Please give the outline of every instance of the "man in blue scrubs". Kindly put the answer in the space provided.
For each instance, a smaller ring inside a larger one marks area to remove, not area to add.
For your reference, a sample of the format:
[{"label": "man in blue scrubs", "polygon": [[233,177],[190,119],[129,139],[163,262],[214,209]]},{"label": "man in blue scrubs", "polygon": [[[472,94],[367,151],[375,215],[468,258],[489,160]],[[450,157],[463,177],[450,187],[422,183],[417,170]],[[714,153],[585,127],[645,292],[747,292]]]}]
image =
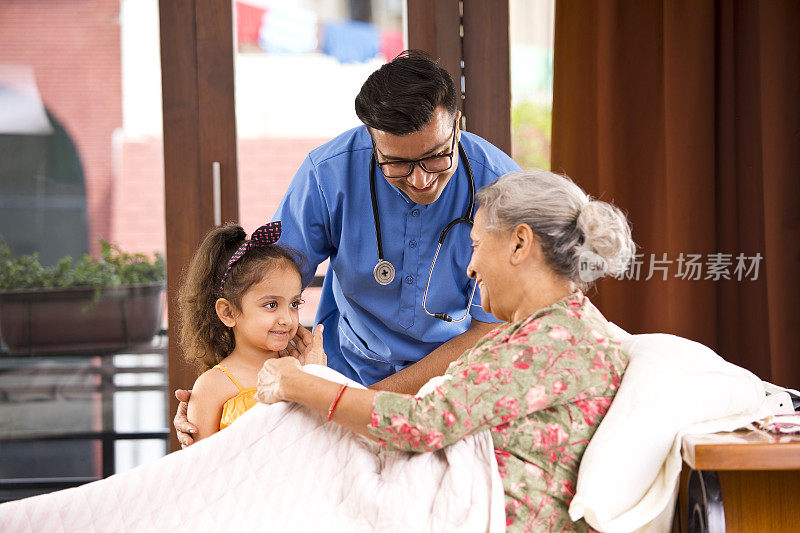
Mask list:
[{"label": "man in blue scrubs", "polygon": [[[356,111],[365,126],[355,127],[311,152],[297,172],[273,218],[284,222],[280,243],[300,251],[309,259],[303,273],[304,284],[309,284],[318,264],[330,258],[315,322],[325,325],[324,345],[330,367],[368,386],[393,376],[379,387],[414,391],[431,376],[443,373],[447,365],[492,328],[497,319],[482,310],[477,293],[464,322],[448,322],[428,315],[421,304],[440,233],[451,221],[465,216],[471,192],[465,164],[459,156],[459,143],[468,158],[477,189],[518,167],[506,154],[479,137],[459,130],[455,88],[447,72],[427,57],[413,53],[386,64],[368,78],[356,99]],[[447,235],[437,260],[426,298],[426,309],[459,318],[465,313],[473,285],[465,271],[471,255],[470,224],[458,224]],[[378,239],[370,190],[370,159],[374,153],[377,159],[373,177],[383,256],[395,269],[394,279],[384,286],[376,280],[374,270],[378,261]],[[394,375],[424,358],[419,380],[410,372]]]},{"label": "man in blue scrubs", "polygon": [[[366,385],[385,390],[414,393],[432,376],[443,374],[449,364],[495,326],[497,319],[481,309],[478,292],[468,309],[474,283],[465,273],[471,255],[470,224],[456,224],[445,237],[432,273],[423,310],[423,300],[440,234],[450,222],[466,216],[470,199],[469,166],[476,190],[506,173],[520,169],[505,153],[479,137],[460,130],[455,87],[448,73],[423,52],[406,52],[369,76],[356,99],[356,112],[364,125],[348,131],[311,152],[298,170],[273,218],[283,222],[280,244],[296,249],[308,259],[303,271],[303,285],[309,284],[319,264],[330,258],[315,322],[324,324],[324,346],[330,367]],[[180,408],[175,423],[182,444],[192,439],[180,430],[188,426]],[[466,314],[465,320],[448,322],[430,315],[444,313],[457,320]],[[370,177],[370,160],[373,154],[377,161]]]}]

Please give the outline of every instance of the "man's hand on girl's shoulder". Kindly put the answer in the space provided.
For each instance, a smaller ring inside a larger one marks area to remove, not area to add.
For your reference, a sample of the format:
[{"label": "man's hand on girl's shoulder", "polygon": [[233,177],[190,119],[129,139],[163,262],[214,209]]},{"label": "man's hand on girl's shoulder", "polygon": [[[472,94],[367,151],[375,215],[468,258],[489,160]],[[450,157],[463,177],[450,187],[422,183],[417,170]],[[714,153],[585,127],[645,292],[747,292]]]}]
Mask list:
[{"label": "man's hand on girl's shoulder", "polygon": [[190,435],[197,432],[197,428],[189,422],[187,416],[188,404],[191,394],[191,390],[185,390],[179,389],[175,391],[175,397],[180,402],[175,416],[173,422],[175,428],[177,433],[177,438],[182,448],[192,445],[195,439]]}]

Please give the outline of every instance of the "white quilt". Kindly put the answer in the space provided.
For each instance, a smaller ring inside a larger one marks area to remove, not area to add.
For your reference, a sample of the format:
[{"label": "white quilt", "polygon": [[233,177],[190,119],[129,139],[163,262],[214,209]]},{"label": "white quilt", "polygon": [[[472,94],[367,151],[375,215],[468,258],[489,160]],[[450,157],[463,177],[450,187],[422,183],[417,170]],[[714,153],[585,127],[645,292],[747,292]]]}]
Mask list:
[{"label": "white quilt", "polygon": [[[435,453],[416,454],[385,451],[372,442],[297,405],[282,403],[270,406],[256,405],[227,429],[184,450],[138,468],[87,485],[0,505],[0,531],[6,533],[29,532],[56,532],[267,531],[435,531],[505,531],[505,521],[502,483],[497,472],[491,438],[488,432],[477,434]],[[340,382],[346,378],[320,366],[315,372]]]},{"label": "white quilt", "polygon": [[[466,438],[436,453],[412,454],[381,450],[379,446],[296,405],[282,403],[271,406],[257,405],[225,430],[189,448],[142,467],[85,486],[0,505],[0,532],[170,531],[185,527],[197,531],[468,531],[505,531],[504,496],[488,431]],[[731,430],[770,414],[763,383],[748,371],[728,363],[703,345],[669,335],[629,335],[620,330],[618,335],[631,360],[615,400],[590,443],[581,462],[576,495],[569,510],[573,521],[583,517],[595,528],[609,532],[670,531],[676,482],[681,468],[680,443],[683,433]],[[303,369],[336,382],[350,381],[328,368],[309,365]],[[418,393],[422,396],[445,377],[434,378]]]}]

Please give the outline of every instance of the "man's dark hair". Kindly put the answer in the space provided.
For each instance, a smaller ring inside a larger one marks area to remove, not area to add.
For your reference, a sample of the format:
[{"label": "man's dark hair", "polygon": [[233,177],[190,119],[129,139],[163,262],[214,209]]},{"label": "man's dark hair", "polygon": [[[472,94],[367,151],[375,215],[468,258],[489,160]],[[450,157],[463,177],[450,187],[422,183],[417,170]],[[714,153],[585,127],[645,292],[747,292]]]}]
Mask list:
[{"label": "man's dark hair", "polygon": [[420,131],[430,122],[437,107],[442,106],[454,117],[457,109],[455,85],[449,73],[426,53],[418,50],[406,50],[371,74],[365,82],[355,100],[355,110],[358,117],[368,128],[381,130],[394,135],[403,135]]}]

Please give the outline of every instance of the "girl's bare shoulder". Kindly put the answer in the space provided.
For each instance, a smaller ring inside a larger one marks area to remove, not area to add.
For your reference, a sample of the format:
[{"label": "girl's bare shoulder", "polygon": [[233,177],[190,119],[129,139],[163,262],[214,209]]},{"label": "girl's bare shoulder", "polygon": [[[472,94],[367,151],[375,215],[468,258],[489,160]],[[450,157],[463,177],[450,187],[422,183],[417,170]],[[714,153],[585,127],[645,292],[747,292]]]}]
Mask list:
[{"label": "girl's bare shoulder", "polygon": [[193,385],[191,399],[202,400],[204,402],[222,403],[231,397],[235,396],[238,392],[237,388],[231,381],[223,371],[217,368],[211,368],[199,376]]}]

